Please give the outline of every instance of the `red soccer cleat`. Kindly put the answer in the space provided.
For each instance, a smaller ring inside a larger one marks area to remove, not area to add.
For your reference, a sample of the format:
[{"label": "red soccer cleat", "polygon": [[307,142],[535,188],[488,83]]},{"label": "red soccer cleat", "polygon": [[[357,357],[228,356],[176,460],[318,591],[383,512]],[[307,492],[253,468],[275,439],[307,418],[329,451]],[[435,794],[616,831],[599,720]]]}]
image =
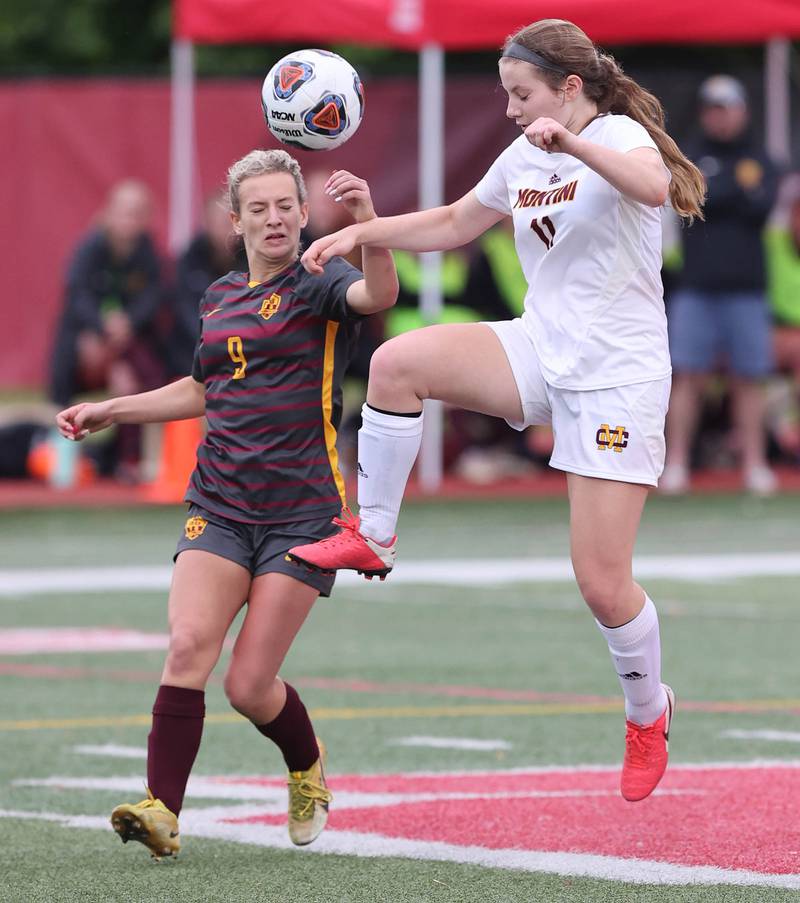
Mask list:
[{"label": "red soccer cleat", "polygon": [[396,555],[396,536],[385,546],[363,535],[360,531],[360,519],[352,514],[348,509],[344,509],[341,517],[335,517],[332,522],[340,528],[338,532],[327,538],[314,543],[291,548],[287,553],[286,558],[317,570],[328,572],[347,569],[356,571],[370,580],[377,575],[382,581],[393,568]]},{"label": "red soccer cleat", "polygon": [[668,699],[666,709],[657,721],[649,725],[640,725],[626,720],[626,746],[621,779],[621,794],[627,801],[639,801],[649,796],[658,784],[667,767],[669,730],[675,707],[675,697],[671,687],[663,684]]}]

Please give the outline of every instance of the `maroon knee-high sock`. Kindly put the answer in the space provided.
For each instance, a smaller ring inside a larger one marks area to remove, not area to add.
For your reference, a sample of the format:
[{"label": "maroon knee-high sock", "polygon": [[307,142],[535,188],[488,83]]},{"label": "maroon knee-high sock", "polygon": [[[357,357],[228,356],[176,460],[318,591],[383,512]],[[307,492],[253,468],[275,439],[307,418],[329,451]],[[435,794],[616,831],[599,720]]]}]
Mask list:
[{"label": "maroon knee-high sock", "polygon": [[265,724],[255,726],[259,732],[273,741],[279,748],[290,771],[304,771],[310,768],[319,757],[319,750],[313,727],[305,707],[295,689],[284,681],[286,690],[286,703],[276,718]]},{"label": "maroon knee-high sock", "polygon": [[204,691],[165,685],[160,685],[153,709],[152,727],[148,739],[147,777],[149,787],[154,796],[162,801],[175,815],[179,814],[182,807],[186,784],[200,745],[205,712]]}]

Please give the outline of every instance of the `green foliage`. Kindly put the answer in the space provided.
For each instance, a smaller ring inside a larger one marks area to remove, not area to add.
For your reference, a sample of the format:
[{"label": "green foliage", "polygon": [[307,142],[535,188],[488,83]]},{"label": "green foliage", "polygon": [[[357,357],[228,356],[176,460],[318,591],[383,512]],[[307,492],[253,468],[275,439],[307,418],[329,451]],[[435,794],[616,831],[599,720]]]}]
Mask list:
[{"label": "green foliage", "polygon": [[98,73],[131,74],[166,72],[168,68],[171,19],[170,0],[138,0],[134,3],[110,0],[2,0],[3,11],[0,17],[0,75],[94,74]]},{"label": "green foliage", "polygon": [[[164,75],[168,73],[172,15],[172,0],[0,0],[0,76],[107,75]],[[693,71],[692,84],[705,72],[759,68],[761,47],[663,47],[655,46],[622,48],[617,57],[634,70],[643,68],[659,72],[689,67]],[[299,47],[297,43],[276,45],[258,44],[197,46],[196,69],[199,76],[259,76],[279,57]],[[418,57],[416,53],[344,43],[329,47],[349,59],[364,78],[395,75],[412,76],[418,72]],[[497,49],[447,54],[447,74],[457,75],[491,72],[496,65]]]},{"label": "green foliage", "polygon": [[[105,75],[163,75],[168,73],[171,32],[171,0],[4,0],[0,0],[0,76]],[[246,44],[197,46],[196,67],[200,76],[252,76],[261,74],[277,59],[298,47],[296,43],[283,45]],[[330,48],[346,56],[364,74],[415,74],[417,66],[416,54],[395,52],[380,48],[344,45]]]}]

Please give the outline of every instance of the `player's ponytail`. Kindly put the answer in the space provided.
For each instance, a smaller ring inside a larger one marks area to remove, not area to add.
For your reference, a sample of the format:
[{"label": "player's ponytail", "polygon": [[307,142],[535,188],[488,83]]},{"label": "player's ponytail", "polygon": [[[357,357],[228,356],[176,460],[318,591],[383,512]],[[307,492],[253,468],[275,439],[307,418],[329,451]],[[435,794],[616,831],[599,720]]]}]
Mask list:
[{"label": "player's ponytail", "polygon": [[505,45],[518,44],[540,55],[552,68],[537,67],[539,76],[555,89],[562,86],[566,74],[578,74],[583,82],[583,93],[596,103],[600,113],[608,112],[626,115],[640,123],[650,134],[672,176],[669,192],[671,204],[677,213],[691,222],[696,217],[703,219],[702,207],[705,195],[705,181],[699,169],[683,154],[664,128],[664,112],[659,100],[624,73],[613,57],[598,50],[584,32],[570,21],[547,19],[532,24],[509,37]]},{"label": "player's ponytail", "polygon": [[665,129],[663,108],[658,99],[626,74],[612,56],[598,51],[598,61],[604,76],[604,104],[598,103],[598,111],[625,114],[645,127],[657,146],[672,177],[670,188],[670,201],[677,213],[691,221],[696,217],[703,219],[702,206],[705,195],[705,180],[699,169],[684,155]]}]

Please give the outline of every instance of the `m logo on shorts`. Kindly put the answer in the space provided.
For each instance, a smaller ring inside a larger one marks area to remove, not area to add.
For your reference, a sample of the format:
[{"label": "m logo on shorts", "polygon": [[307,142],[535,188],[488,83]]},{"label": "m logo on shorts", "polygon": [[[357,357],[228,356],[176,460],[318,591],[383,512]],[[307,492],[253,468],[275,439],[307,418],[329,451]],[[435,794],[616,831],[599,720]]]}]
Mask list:
[{"label": "m logo on shorts", "polygon": [[617,426],[612,429],[608,424],[601,424],[596,433],[596,441],[598,450],[606,450],[610,448],[619,453],[628,446],[629,433],[626,431],[624,426]]},{"label": "m logo on shorts", "polygon": [[274,292],[272,295],[262,301],[261,307],[259,312],[261,317],[267,320],[278,311],[281,301],[281,296]]},{"label": "m logo on shorts", "polygon": [[199,516],[194,516],[187,519],[185,526],[185,535],[188,540],[192,541],[201,536],[205,529],[207,522],[205,519]]}]

